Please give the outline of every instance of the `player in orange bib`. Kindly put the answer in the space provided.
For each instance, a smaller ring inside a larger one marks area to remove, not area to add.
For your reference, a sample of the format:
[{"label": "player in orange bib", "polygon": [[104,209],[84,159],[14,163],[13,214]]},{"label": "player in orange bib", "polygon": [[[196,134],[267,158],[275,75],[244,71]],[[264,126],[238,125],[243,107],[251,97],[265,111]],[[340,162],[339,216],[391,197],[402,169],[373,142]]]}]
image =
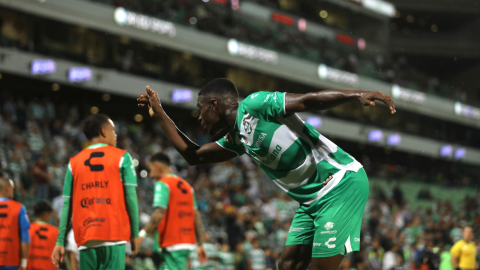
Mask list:
[{"label": "player in orange bib", "polygon": [[64,200],[57,244],[52,255],[53,262],[58,268],[59,262],[63,262],[67,223],[72,216],[72,226],[76,243],[79,248],[80,258],[80,268],[84,270],[125,269],[126,243],[132,239],[133,256],[137,253],[139,248],[138,227],[138,205],[136,193],[137,178],[131,157],[125,150],[116,148],[116,136],[113,123],[106,115],[98,114],[89,116],[83,123],[83,130],[91,145],[70,159],[65,179],[63,194]]},{"label": "player in orange bib", "polygon": [[13,181],[2,177],[0,177],[0,270],[25,270],[27,266],[27,257],[29,252],[30,242],[30,236],[28,230],[30,226],[25,208],[22,204],[12,200],[14,193],[14,185]]},{"label": "player in orange bib", "polygon": [[56,269],[51,260],[50,257],[54,249],[58,234],[58,228],[48,223],[52,217],[53,211],[52,207],[46,201],[39,201],[34,207],[35,221],[31,223],[30,234],[31,242],[31,246],[28,258],[28,263],[27,270],[54,270]]},{"label": "player in orange bib", "polygon": [[150,172],[150,176],[155,179],[160,179],[155,183],[153,205],[154,211],[149,222],[139,234],[143,238],[147,234],[152,236],[158,229],[158,238],[160,249],[165,261],[160,267],[160,269],[167,270],[184,270],[191,250],[195,249],[195,244],[198,244],[197,253],[201,263],[205,262],[207,258],[206,252],[202,245],[203,241],[203,227],[197,207],[193,189],[185,180],[172,173],[170,161],[167,155],[161,153],[157,153],[151,157],[149,165]]}]

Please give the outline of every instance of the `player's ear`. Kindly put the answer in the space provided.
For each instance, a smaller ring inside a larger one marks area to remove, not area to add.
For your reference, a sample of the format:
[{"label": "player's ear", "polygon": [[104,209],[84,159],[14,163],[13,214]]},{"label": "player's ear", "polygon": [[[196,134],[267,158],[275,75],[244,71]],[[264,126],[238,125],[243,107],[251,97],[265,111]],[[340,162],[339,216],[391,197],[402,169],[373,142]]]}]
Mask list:
[{"label": "player's ear", "polygon": [[218,107],[218,102],[216,98],[212,98],[210,102],[211,102],[211,106],[214,108]]},{"label": "player's ear", "polygon": [[107,138],[107,133],[105,128],[103,126],[100,132],[100,136],[105,138],[106,136]]}]

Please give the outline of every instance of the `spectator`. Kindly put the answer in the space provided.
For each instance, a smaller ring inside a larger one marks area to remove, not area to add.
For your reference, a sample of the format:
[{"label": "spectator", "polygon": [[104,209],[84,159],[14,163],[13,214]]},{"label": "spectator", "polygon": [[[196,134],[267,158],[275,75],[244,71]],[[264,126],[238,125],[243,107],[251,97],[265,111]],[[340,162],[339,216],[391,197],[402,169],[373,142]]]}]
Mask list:
[{"label": "spectator", "polygon": [[33,168],[33,173],[35,180],[34,179],[35,189],[35,196],[40,199],[47,199],[50,185],[50,181],[52,177],[52,175],[48,172],[47,167],[47,165],[45,157],[41,156],[37,161]]},{"label": "spectator", "polygon": [[397,254],[398,248],[396,245],[392,245],[389,251],[386,252],[383,259],[383,267],[382,265],[383,270],[391,270],[398,266],[397,259]]},{"label": "spectator", "polygon": [[472,227],[467,226],[463,230],[462,237],[463,239],[455,243],[450,252],[452,256],[451,260],[452,264],[455,269],[460,269],[473,270],[478,268],[478,263],[476,260],[476,247],[473,241],[473,236],[474,236]]},{"label": "spectator", "polygon": [[260,243],[258,239],[254,239],[252,242],[252,248],[248,254],[247,256],[248,260],[249,269],[254,270],[264,270],[266,267],[266,260],[264,251],[260,248]]},{"label": "spectator", "polygon": [[240,242],[236,244],[235,253],[235,257],[234,255],[235,261],[235,269],[238,270],[247,270],[247,259],[244,252],[243,248],[243,244],[244,243]]},{"label": "spectator", "polygon": [[453,266],[451,262],[451,255],[449,249],[450,251],[451,246],[447,245],[443,248],[442,249],[440,255],[441,260],[440,263],[439,270],[454,270]]}]

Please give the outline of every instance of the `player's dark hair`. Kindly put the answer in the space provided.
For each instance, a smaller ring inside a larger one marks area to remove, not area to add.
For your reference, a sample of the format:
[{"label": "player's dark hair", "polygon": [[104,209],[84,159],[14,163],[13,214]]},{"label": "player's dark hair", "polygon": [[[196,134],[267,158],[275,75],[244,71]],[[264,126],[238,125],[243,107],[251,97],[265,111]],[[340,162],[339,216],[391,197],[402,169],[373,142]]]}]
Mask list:
[{"label": "player's dark hair", "polygon": [[238,98],[238,92],[233,82],[225,78],[218,78],[211,81],[204,86],[200,91],[198,95],[201,96],[210,96],[217,95],[234,96]]},{"label": "player's dark hair", "polygon": [[83,131],[86,136],[88,140],[92,140],[92,139],[100,136],[103,125],[107,123],[109,119],[108,115],[102,114],[94,114],[96,115],[91,115],[84,120],[83,125]]},{"label": "player's dark hair", "polygon": [[171,164],[170,159],[166,154],[162,153],[156,153],[150,158],[150,162],[160,162],[168,166],[172,165]]},{"label": "player's dark hair", "polygon": [[36,203],[34,207],[34,215],[35,217],[39,217],[45,213],[48,212],[52,212],[53,210],[53,209],[49,203],[45,201],[41,201],[37,203]]}]

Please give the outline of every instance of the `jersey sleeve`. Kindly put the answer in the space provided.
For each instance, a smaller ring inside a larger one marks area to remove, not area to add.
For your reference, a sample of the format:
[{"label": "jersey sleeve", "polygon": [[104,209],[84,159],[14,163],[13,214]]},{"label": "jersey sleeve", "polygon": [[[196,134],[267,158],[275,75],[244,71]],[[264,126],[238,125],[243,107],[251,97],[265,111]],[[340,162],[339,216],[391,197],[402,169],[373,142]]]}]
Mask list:
[{"label": "jersey sleeve", "polygon": [[70,209],[72,190],[73,177],[72,172],[71,164],[69,163],[65,177],[63,193],[63,205],[62,210],[59,227],[58,236],[56,244],[61,246],[65,246],[65,241],[67,224],[70,218],[70,212],[69,214]]},{"label": "jersey sleeve", "polygon": [[460,257],[462,244],[460,241],[455,244],[454,245],[451,249],[450,251],[451,255],[457,257],[458,259],[459,255]]},{"label": "jersey sleeve", "polygon": [[285,107],[285,93],[277,92],[258,92],[250,95],[242,101],[244,108],[246,112],[257,118],[262,119],[268,121],[272,121],[286,114]]},{"label": "jersey sleeve", "polygon": [[120,171],[123,184],[126,185],[137,186],[137,178],[135,170],[131,156],[128,152],[125,152],[125,153],[121,159],[120,164]]},{"label": "jersey sleeve", "polygon": [[153,205],[154,209],[155,207],[168,208],[168,204],[170,192],[168,186],[162,182],[158,181],[155,185],[154,192]]},{"label": "jersey sleeve", "polygon": [[22,206],[20,211],[19,214],[19,225],[20,229],[21,241],[23,243],[30,243],[30,236],[29,232],[30,224],[25,206]]},{"label": "jersey sleeve", "polygon": [[193,200],[194,208],[193,206],[194,210],[196,210],[198,209],[198,207],[195,194],[193,187],[192,190]]},{"label": "jersey sleeve", "polygon": [[235,153],[239,156],[245,154],[245,150],[243,145],[240,141],[236,135],[233,135],[229,133],[217,141],[216,142],[219,146],[227,150],[231,151]]}]

